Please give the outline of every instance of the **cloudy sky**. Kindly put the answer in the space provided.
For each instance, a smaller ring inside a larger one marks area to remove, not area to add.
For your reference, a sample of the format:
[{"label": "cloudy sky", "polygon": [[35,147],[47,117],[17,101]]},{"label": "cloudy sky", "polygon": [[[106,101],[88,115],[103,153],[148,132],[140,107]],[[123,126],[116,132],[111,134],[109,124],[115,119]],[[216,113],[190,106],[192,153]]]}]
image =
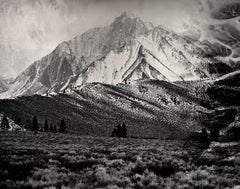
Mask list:
[{"label": "cloudy sky", "polygon": [[[211,19],[209,15],[210,9],[220,4],[218,0],[0,0],[0,76],[5,77],[14,77],[22,71],[34,61],[49,53],[62,41],[71,39],[75,36],[80,34],[90,28],[98,26],[104,26],[110,24],[118,16],[125,11],[132,13],[146,21],[152,23],[156,26],[161,25],[182,34],[188,34],[195,38],[199,37],[198,31]],[[222,3],[228,0],[221,0]]]}]

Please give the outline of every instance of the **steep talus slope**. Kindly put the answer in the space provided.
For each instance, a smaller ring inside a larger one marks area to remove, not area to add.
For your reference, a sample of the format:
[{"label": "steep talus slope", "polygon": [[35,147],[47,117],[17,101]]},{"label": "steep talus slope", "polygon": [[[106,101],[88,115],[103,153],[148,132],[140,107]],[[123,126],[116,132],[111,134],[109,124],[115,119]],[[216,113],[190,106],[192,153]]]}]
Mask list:
[{"label": "steep talus slope", "polygon": [[37,115],[42,126],[46,118],[50,123],[59,124],[60,119],[65,119],[68,125],[69,131],[81,134],[85,134],[109,136],[114,127],[119,123],[123,121],[127,124],[128,132],[129,136],[164,138],[184,138],[189,132],[199,130],[203,126],[201,120],[205,118],[207,110],[201,104],[203,99],[197,97],[194,91],[189,87],[185,87],[179,84],[175,84],[163,81],[153,80],[146,80],[142,81],[138,81],[127,84],[110,85],[97,83],[87,84],[78,90],[67,90],[63,93],[56,95],[43,96],[39,95],[24,97],[20,97],[10,100],[5,99],[0,101],[0,111],[3,111],[13,119],[20,117],[24,120],[31,119],[33,115]]},{"label": "steep talus slope", "polygon": [[209,72],[209,65],[217,61],[212,57],[206,57],[203,51],[190,40],[182,37],[172,32],[166,30],[160,27],[153,27],[149,24],[143,22],[140,18],[124,13],[121,16],[117,17],[111,25],[101,28],[94,28],[76,37],[72,40],[59,44],[53,52],[39,60],[35,62],[16,78],[8,91],[0,95],[1,98],[13,98],[17,96],[26,95],[40,94],[63,91],[68,88],[79,87],[86,83],[99,82],[110,84],[114,84],[141,79],[161,79],[170,81],[183,80],[204,79],[213,77]]}]

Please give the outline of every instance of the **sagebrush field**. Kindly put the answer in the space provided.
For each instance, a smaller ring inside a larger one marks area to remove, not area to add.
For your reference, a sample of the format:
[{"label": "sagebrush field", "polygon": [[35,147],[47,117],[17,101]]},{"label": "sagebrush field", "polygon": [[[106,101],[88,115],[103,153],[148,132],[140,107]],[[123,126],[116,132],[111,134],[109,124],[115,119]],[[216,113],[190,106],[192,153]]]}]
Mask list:
[{"label": "sagebrush field", "polygon": [[30,132],[22,133],[1,132],[0,135],[0,188],[108,188],[187,188],[204,188],[208,189],[213,188],[240,188],[240,162],[239,143],[226,144],[222,145],[215,143],[211,145],[209,149],[203,144],[187,141],[134,139],[130,138],[123,139],[106,137],[92,137],[63,134],[45,133],[34,134]]}]

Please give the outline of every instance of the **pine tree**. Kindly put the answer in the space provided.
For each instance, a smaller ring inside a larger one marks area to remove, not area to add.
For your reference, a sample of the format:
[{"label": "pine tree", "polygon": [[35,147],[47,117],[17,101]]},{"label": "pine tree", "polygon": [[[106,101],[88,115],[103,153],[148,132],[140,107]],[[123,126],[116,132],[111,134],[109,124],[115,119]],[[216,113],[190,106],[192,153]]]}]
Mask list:
[{"label": "pine tree", "polygon": [[44,127],[44,131],[47,132],[49,128],[48,122],[49,121],[45,120]]},{"label": "pine tree", "polygon": [[36,116],[34,116],[33,119],[32,123],[32,127],[31,130],[34,131],[38,131],[38,121]]},{"label": "pine tree", "polygon": [[57,128],[55,124],[54,126],[53,128],[53,132],[57,133],[55,132],[57,132]]},{"label": "pine tree", "polygon": [[8,130],[10,128],[8,120],[6,116],[7,115],[3,115],[2,121],[1,124],[1,129],[6,130]]},{"label": "pine tree", "polygon": [[122,137],[126,138],[127,134],[127,129],[125,123],[123,122],[121,129],[122,133],[121,131],[121,137]]},{"label": "pine tree", "polygon": [[118,124],[116,131],[116,135],[117,137],[121,137],[122,133],[122,129],[120,124]]},{"label": "pine tree", "polygon": [[59,130],[59,132],[65,132],[66,130],[66,125],[64,120],[61,120]]},{"label": "pine tree", "polygon": [[50,129],[49,127],[50,132],[53,132],[53,126],[54,125],[50,124]]}]

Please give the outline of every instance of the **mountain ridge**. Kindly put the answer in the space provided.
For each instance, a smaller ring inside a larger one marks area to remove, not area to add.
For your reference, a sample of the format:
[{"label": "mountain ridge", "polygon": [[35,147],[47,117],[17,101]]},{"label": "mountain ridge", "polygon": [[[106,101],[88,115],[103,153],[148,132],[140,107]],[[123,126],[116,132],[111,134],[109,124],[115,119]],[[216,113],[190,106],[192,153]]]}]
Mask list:
[{"label": "mountain ridge", "polygon": [[[80,87],[86,83],[99,82],[113,84],[141,79],[161,79],[170,81],[183,80],[191,80],[212,78],[208,71],[208,65],[217,61],[212,58],[204,57],[202,50],[191,41],[184,38],[176,34],[159,27],[152,27],[151,24],[146,24],[140,18],[132,16],[125,12],[115,19],[113,23],[102,28],[93,28],[75,37],[71,40],[63,42],[56,47],[51,53],[36,61],[17,77],[7,92],[0,94],[0,98],[12,98],[23,95],[43,94],[53,92],[59,92],[69,88]],[[134,70],[128,69],[135,64],[138,69]],[[127,71],[132,75],[127,75]]]}]

